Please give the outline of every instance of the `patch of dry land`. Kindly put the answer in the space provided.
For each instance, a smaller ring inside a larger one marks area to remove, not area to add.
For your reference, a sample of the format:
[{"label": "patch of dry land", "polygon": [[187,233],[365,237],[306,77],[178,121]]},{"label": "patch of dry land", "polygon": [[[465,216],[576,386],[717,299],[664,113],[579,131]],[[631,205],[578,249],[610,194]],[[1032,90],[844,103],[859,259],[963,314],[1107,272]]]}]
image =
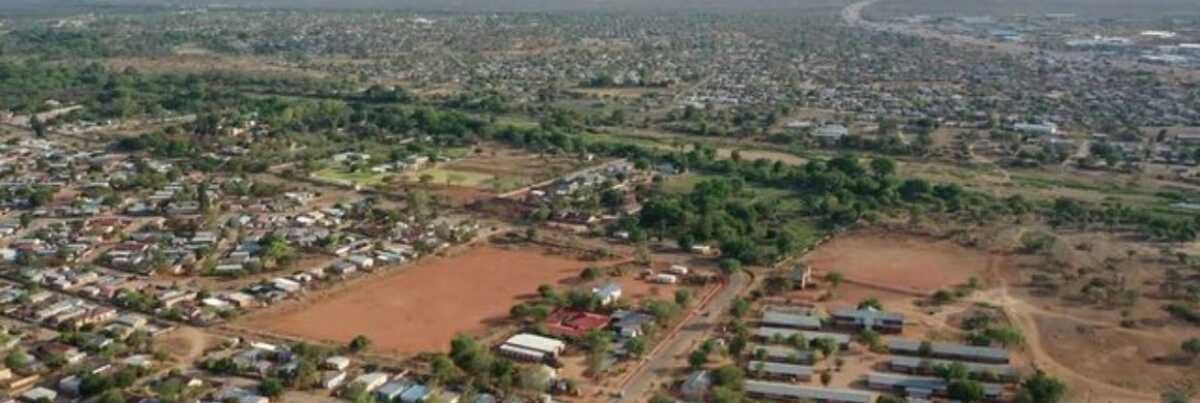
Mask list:
[{"label": "patch of dry land", "polygon": [[513,305],[532,294],[539,284],[562,284],[577,276],[584,267],[599,263],[581,261],[567,256],[551,255],[532,248],[508,249],[482,245],[457,256],[428,258],[413,266],[344,288],[311,302],[271,309],[252,315],[241,321],[242,326],[313,340],[344,343],[361,334],[372,340],[374,352],[404,354],[446,350],[451,339],[458,333],[474,334],[486,330],[491,324],[506,318]]}]

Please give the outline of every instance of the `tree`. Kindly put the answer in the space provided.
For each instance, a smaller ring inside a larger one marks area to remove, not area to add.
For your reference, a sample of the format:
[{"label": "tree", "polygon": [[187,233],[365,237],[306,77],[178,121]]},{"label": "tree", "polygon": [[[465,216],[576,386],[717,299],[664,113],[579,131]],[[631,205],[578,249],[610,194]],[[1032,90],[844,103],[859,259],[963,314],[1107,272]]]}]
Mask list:
[{"label": "tree", "polygon": [[1034,375],[1022,382],[1016,400],[1021,403],[1058,403],[1066,393],[1066,385],[1062,381],[1050,376],[1039,369]]},{"label": "tree", "polygon": [[894,160],[886,158],[878,158],[871,161],[870,165],[873,172],[877,178],[884,178],[893,175],[896,171],[897,166]]},{"label": "tree", "polygon": [[99,403],[125,403],[126,401],[123,393],[119,390],[114,389],[106,391],[99,400]]},{"label": "tree", "polygon": [[599,376],[604,369],[608,355],[611,350],[612,339],[609,332],[600,330],[594,330],[587,333],[584,337],[583,344],[588,351],[587,360],[588,371],[594,376]]},{"label": "tree", "polygon": [[745,376],[744,372],[736,366],[732,365],[726,365],[716,369],[712,372],[713,386],[720,386],[736,390],[741,390],[742,388]]},{"label": "tree", "polygon": [[749,302],[742,298],[735,298],[730,308],[730,313],[736,318],[740,318],[744,317],[746,313],[748,313],[750,306]]},{"label": "tree", "polygon": [[824,276],[826,281],[830,282],[831,289],[835,289],[839,287],[839,286],[844,280],[844,276],[839,272],[830,272]]},{"label": "tree", "polygon": [[1194,337],[1189,339],[1188,339],[1181,344],[1181,349],[1189,358],[1189,359],[1193,360],[1200,356],[1200,338]]},{"label": "tree", "polygon": [[739,260],[731,258],[725,258],[719,261],[719,266],[720,270],[726,275],[731,275],[741,270],[742,264]]},{"label": "tree", "polygon": [[827,388],[831,382],[833,377],[831,371],[827,370],[823,370],[819,375],[821,384]]},{"label": "tree", "polygon": [[692,296],[690,291],[686,289],[679,289],[675,291],[674,297],[675,303],[682,308],[689,306],[691,302]]},{"label": "tree", "polygon": [[433,384],[441,385],[445,385],[459,377],[461,373],[450,358],[443,354],[438,354],[433,357],[430,363]]},{"label": "tree", "polygon": [[590,281],[594,280],[600,276],[601,272],[599,268],[593,267],[586,267],[581,273],[580,278],[585,281]]},{"label": "tree", "polygon": [[38,114],[33,114],[30,119],[30,124],[32,129],[37,137],[41,138],[45,138],[47,133],[47,128],[44,122],[36,115]]},{"label": "tree", "polygon": [[695,370],[700,368],[704,366],[708,361],[708,352],[703,349],[697,349],[690,354],[688,358],[688,362],[691,369]]},{"label": "tree", "polygon": [[947,391],[950,398],[966,403],[979,402],[984,400],[985,396],[985,392],[981,384],[975,381],[967,379],[957,379],[952,381],[948,384]]},{"label": "tree", "polygon": [[370,339],[363,335],[358,335],[353,338],[350,342],[348,346],[349,350],[354,353],[362,352],[368,348],[372,343]]},{"label": "tree", "polygon": [[629,339],[624,343],[624,347],[630,356],[635,357],[640,357],[645,354],[646,348],[646,343],[643,337],[635,337]]},{"label": "tree", "polygon": [[259,393],[264,396],[274,398],[282,395],[284,388],[281,382],[275,378],[267,378],[260,383],[258,387]]},{"label": "tree", "polygon": [[874,297],[870,297],[859,302],[858,309],[871,309],[880,311],[884,310],[881,301]]},{"label": "tree", "polygon": [[22,351],[13,351],[6,356],[5,361],[5,365],[9,368],[23,368],[30,364],[31,359],[29,355]]}]

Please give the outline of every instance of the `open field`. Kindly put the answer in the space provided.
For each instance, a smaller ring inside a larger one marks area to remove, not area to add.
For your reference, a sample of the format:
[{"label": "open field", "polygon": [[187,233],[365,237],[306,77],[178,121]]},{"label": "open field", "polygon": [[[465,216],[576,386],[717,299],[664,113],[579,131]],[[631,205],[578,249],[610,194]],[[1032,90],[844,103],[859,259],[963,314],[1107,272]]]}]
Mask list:
[{"label": "open field", "polygon": [[432,175],[431,183],[472,188],[498,192],[502,192],[518,188],[551,178],[582,168],[587,163],[582,163],[580,159],[557,156],[541,156],[520,150],[497,146],[484,146],[472,153],[465,154],[459,159],[415,172],[404,174],[409,181],[417,181],[423,175]]},{"label": "open field", "polygon": [[404,175],[407,180],[416,181],[423,177],[429,176],[431,183],[453,185],[477,188],[482,187],[486,184],[495,180],[493,176],[481,173],[447,169],[443,168],[430,168],[413,172],[409,172]]},{"label": "open field", "polygon": [[320,300],[279,310],[269,310],[248,317],[240,322],[245,326],[309,339],[344,343],[361,334],[373,340],[373,350],[384,353],[407,354],[448,349],[448,341],[457,333],[479,333],[496,321],[504,319],[513,305],[533,293],[539,284],[562,284],[577,276],[584,267],[596,264],[528,249],[511,250],[482,245],[454,257],[434,257],[413,266],[352,287],[340,290]]},{"label": "open field", "polygon": [[848,234],[837,238],[819,247],[805,258],[806,262],[822,273],[841,272],[848,281],[865,283],[898,290],[922,294],[931,293],[939,289],[965,283],[973,276],[982,277],[986,272],[996,269],[1003,261],[1002,257],[964,248],[952,242],[927,239],[904,235],[865,232]]},{"label": "open field", "polygon": [[391,175],[387,173],[375,173],[368,170],[362,170],[355,172],[350,172],[342,168],[326,168],[315,172],[314,171],[313,176],[318,179],[333,182],[367,187],[383,185]]}]

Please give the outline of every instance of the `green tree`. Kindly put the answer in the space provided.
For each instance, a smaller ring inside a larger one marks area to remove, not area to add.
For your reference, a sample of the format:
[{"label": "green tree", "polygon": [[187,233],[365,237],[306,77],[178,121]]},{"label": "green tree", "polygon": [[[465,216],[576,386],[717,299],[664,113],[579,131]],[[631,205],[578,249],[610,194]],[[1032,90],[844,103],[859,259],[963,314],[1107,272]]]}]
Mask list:
[{"label": "green tree", "polygon": [[126,401],[124,394],[119,390],[109,390],[103,394],[99,400],[99,403],[125,403]]},{"label": "green tree", "polygon": [[719,265],[720,270],[726,275],[731,275],[741,270],[743,264],[739,260],[731,258],[725,258],[720,260]]},{"label": "green tree", "polygon": [[700,368],[707,364],[708,360],[708,352],[703,349],[697,349],[690,354],[688,358],[688,362],[691,369],[695,370]]},{"label": "green tree", "polygon": [[640,357],[645,354],[646,350],[646,343],[643,337],[635,337],[629,339],[624,343],[624,347],[630,356],[635,357]]},{"label": "green tree", "polygon": [[950,398],[966,403],[979,402],[984,400],[985,396],[985,392],[981,384],[975,381],[967,379],[957,379],[950,382],[947,387],[947,392]]},{"label": "green tree", "polygon": [[1185,340],[1181,345],[1181,349],[1189,358],[1189,359],[1193,360],[1200,356],[1200,338],[1195,337]]},{"label": "green tree", "polygon": [[674,294],[674,302],[682,308],[685,308],[690,305],[692,298],[691,292],[686,289],[677,289]]},{"label": "green tree", "polygon": [[284,390],[283,384],[281,383],[279,379],[273,378],[267,378],[259,384],[258,389],[259,393],[264,396],[274,398],[281,396]]},{"label": "green tree", "polygon": [[349,351],[356,353],[364,351],[372,344],[371,340],[364,335],[355,336],[349,343],[348,346]]},{"label": "green tree", "polygon": [[1020,385],[1016,400],[1021,403],[1058,403],[1066,393],[1066,385],[1061,381],[1039,370],[1031,377],[1023,381]]},{"label": "green tree", "polygon": [[866,309],[883,310],[883,306],[880,300],[874,297],[869,297],[859,302],[858,309]]}]

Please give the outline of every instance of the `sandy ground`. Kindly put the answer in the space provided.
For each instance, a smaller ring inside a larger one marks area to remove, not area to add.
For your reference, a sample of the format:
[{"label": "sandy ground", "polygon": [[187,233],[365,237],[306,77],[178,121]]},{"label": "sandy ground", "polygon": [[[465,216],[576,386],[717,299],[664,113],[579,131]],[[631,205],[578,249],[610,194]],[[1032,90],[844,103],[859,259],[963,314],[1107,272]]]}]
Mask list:
[{"label": "sandy ground", "polygon": [[454,334],[479,332],[495,321],[504,319],[512,306],[522,298],[530,296],[539,284],[563,284],[579,274],[583,268],[598,262],[584,262],[562,256],[548,255],[532,249],[508,250],[482,245],[458,256],[430,258],[412,267],[388,274],[371,282],[341,290],[322,300],[280,310],[271,310],[245,318],[241,324],[249,327],[311,339],[344,343],[359,335],[370,337],[375,352],[404,354],[431,351],[445,351]]},{"label": "sandy ground", "polygon": [[950,241],[940,241],[905,235],[901,236],[871,233],[859,233],[839,237],[817,249],[804,260],[820,273],[841,272],[848,281],[858,282],[917,293],[928,293],[947,287],[967,282],[970,277],[979,276],[993,266],[999,264],[998,258],[985,253],[964,248]]}]

